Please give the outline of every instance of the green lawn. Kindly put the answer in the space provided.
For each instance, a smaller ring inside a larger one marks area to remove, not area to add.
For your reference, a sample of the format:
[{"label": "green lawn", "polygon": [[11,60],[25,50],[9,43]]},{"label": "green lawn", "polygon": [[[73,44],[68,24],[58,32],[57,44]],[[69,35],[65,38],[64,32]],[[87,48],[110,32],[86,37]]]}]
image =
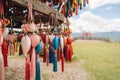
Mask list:
[{"label": "green lawn", "polygon": [[75,58],[74,56],[73,61],[80,60],[84,61],[84,63],[82,65],[86,71],[90,74],[89,80],[120,80],[120,43],[108,43],[100,42],[102,43],[94,42],[74,42],[73,45]]}]

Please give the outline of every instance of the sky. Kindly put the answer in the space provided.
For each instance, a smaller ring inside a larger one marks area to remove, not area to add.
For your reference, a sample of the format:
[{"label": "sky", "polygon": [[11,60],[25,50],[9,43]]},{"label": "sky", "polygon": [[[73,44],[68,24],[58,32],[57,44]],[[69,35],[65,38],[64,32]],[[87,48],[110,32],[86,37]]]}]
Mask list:
[{"label": "sky", "polygon": [[71,24],[70,27],[71,28],[73,33],[80,32],[93,32],[91,33],[98,32],[105,32],[116,31],[120,31],[120,0],[89,0],[89,4],[84,8],[82,9],[84,10],[79,10],[79,15],[75,15],[72,17],[70,19]]}]

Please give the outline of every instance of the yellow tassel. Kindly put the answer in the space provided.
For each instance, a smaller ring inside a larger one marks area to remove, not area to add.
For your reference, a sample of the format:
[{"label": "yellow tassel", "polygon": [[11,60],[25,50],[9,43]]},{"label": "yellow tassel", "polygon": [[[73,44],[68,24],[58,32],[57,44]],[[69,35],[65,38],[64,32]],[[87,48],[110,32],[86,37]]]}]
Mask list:
[{"label": "yellow tassel", "polygon": [[80,0],[80,4],[83,4],[83,2],[84,1]]},{"label": "yellow tassel", "polygon": [[77,3],[77,0],[73,0],[73,3]]},{"label": "yellow tassel", "polygon": [[71,8],[72,6],[72,10],[75,6],[72,2],[72,4]]}]

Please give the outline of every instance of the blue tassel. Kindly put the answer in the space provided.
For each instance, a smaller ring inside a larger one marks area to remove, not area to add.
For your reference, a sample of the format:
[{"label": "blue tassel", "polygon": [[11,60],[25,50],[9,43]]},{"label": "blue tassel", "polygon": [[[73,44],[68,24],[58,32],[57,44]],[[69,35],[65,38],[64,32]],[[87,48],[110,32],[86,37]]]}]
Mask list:
[{"label": "blue tassel", "polygon": [[35,49],[38,55],[39,53],[40,55],[40,53],[42,49],[42,44],[40,42],[35,48]]},{"label": "blue tassel", "polygon": [[49,52],[49,62],[52,63],[53,63],[53,59],[54,55],[53,47],[52,43],[50,43]]},{"label": "blue tassel", "polygon": [[56,72],[57,72],[57,53],[54,54],[53,63],[53,71]]},{"label": "blue tassel", "polygon": [[83,6],[86,7],[86,0],[83,0]]},{"label": "blue tassel", "polygon": [[[57,36],[55,36],[54,41],[54,49],[57,51],[59,47],[60,42],[60,38]],[[57,72],[57,53],[54,54],[53,63],[53,71],[56,72]]]},{"label": "blue tassel", "polygon": [[54,41],[54,46],[55,50],[58,50],[59,46],[60,42],[59,44],[60,40],[59,42],[59,37],[57,36],[55,36]]},{"label": "blue tassel", "polygon": [[80,10],[82,10],[82,4],[80,4]]},{"label": "blue tassel", "polygon": [[71,7],[70,3],[71,5],[70,0],[67,1],[67,6],[66,17],[68,17],[70,13],[71,9]]},{"label": "blue tassel", "polygon": [[40,70],[40,63],[39,58],[36,58],[36,80],[41,80],[41,76],[39,75],[41,75]]}]

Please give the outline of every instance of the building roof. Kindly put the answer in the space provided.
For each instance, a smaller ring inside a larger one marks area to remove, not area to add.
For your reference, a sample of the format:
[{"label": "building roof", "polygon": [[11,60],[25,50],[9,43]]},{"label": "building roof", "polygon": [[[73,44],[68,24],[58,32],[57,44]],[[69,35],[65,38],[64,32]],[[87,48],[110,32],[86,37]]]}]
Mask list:
[{"label": "building roof", "polygon": [[[64,15],[56,11],[48,6],[44,3],[41,2],[37,0],[31,0],[31,1],[33,5],[33,10],[37,11],[38,12],[42,13],[46,15],[49,15],[51,12],[56,13],[57,13],[58,17],[58,20],[62,21],[63,23],[64,19]],[[30,0],[10,0],[24,7],[28,7],[28,1]]]}]

